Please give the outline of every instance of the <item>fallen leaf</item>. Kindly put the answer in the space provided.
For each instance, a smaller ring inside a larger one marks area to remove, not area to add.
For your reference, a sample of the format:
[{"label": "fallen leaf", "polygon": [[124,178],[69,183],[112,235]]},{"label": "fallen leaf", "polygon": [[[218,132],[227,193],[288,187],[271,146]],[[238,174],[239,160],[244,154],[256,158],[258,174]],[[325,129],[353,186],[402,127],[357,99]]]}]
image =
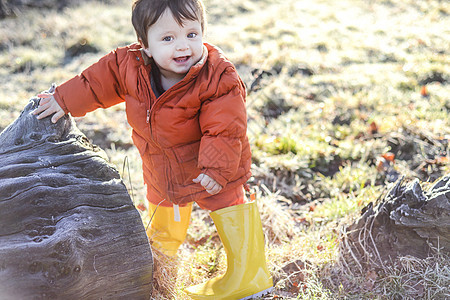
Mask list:
[{"label": "fallen leaf", "polygon": [[429,95],[426,85],[425,85],[421,87],[421,89],[420,93],[422,97],[428,97]]},{"label": "fallen leaf", "polygon": [[395,156],[396,155],[390,152],[388,152],[382,155],[382,157],[386,160],[392,162],[394,162]]},{"label": "fallen leaf", "polygon": [[379,128],[377,124],[376,125],[376,121],[375,123],[374,121],[370,123],[369,128],[369,132],[370,134],[374,134],[378,133]]},{"label": "fallen leaf", "polygon": [[420,39],[417,39],[418,46],[419,45],[425,46],[426,44],[427,43],[423,40],[419,38]]},{"label": "fallen leaf", "polygon": [[296,217],[295,219],[294,217],[294,221],[301,224],[310,225],[309,220],[308,222],[307,218],[303,217]]},{"label": "fallen leaf", "polygon": [[436,159],[436,163],[440,165],[445,165],[449,163],[449,158],[446,156],[438,156]]},{"label": "fallen leaf", "polygon": [[144,204],[140,203],[137,205],[137,209],[139,209],[141,211],[146,211],[147,210]]},{"label": "fallen leaf", "polygon": [[385,167],[385,160],[383,159],[379,159],[377,163],[377,171],[380,172],[384,171]]}]

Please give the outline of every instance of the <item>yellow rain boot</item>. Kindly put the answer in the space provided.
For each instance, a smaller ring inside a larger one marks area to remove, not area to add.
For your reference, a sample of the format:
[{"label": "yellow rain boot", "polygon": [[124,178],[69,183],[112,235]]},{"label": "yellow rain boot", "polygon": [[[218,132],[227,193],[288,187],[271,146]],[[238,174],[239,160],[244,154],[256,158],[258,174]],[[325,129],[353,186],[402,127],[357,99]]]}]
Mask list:
[{"label": "yellow rain boot", "polygon": [[152,246],[163,253],[169,256],[175,256],[179,247],[184,241],[186,237],[187,231],[189,225],[192,208],[192,203],[190,203],[184,207],[179,207],[180,215],[180,223],[174,220],[174,207],[164,207],[155,205],[150,203],[149,212],[150,218],[156,210],[151,223],[147,231],[147,235],[152,242]]},{"label": "yellow rain boot", "polygon": [[273,288],[273,283],[272,278],[267,268],[265,256],[264,241],[260,216],[255,202],[252,202],[229,207],[215,211],[210,214],[214,222],[222,242],[224,246],[227,257],[227,269],[225,274],[212,279],[204,283],[193,286],[186,289],[187,294],[194,299],[252,299],[260,297],[270,292]]}]

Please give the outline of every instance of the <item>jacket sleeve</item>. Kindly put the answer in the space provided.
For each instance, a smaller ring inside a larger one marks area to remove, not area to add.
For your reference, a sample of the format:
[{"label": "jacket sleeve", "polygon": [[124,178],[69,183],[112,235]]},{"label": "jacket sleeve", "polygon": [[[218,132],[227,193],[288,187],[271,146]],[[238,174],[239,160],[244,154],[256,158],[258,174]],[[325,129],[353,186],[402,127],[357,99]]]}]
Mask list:
[{"label": "jacket sleeve", "polygon": [[98,108],[106,108],[119,103],[123,101],[124,90],[120,80],[118,56],[117,51],[112,51],[78,75],[57,87],[54,95],[55,99],[64,111],[75,117],[79,117]]},{"label": "jacket sleeve", "polygon": [[247,121],[247,116],[245,104],[245,97],[246,91],[243,83],[235,71],[235,69],[230,67],[222,75],[215,96],[203,102],[200,112],[199,119],[201,130],[203,135],[200,144],[198,164],[199,169],[205,174],[211,177],[215,180],[223,187],[231,180],[236,173],[240,162],[242,149],[242,140],[246,137]]}]

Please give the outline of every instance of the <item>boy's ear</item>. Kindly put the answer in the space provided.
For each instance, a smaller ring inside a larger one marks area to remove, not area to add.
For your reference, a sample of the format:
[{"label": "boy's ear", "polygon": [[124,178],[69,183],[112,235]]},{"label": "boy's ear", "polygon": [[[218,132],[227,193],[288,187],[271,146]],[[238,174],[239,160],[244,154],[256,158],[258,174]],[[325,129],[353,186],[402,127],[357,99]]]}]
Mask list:
[{"label": "boy's ear", "polygon": [[142,40],[142,39],[139,38],[138,40],[144,52],[148,57],[152,57],[150,51],[149,52],[148,48],[146,48]]}]

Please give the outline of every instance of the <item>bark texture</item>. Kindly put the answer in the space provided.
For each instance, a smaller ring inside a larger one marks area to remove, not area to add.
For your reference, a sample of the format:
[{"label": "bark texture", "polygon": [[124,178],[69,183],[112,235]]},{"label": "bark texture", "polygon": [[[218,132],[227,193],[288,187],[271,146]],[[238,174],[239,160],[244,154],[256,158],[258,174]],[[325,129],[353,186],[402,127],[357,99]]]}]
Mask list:
[{"label": "bark texture", "polygon": [[419,258],[425,258],[439,251],[446,255],[450,255],[450,174],[442,177],[433,184],[424,189],[418,180],[407,183],[400,179],[375,208],[372,204],[365,208],[359,220],[346,229],[342,252],[347,262],[356,262],[361,268],[368,265],[382,266],[390,263],[402,256],[413,256]]},{"label": "bark texture", "polygon": [[61,118],[56,124],[52,124],[49,118],[38,120],[29,113],[37,107],[39,99],[32,99],[18,118],[0,134],[0,299],[149,299],[152,288],[152,255],[143,224],[116,169],[108,163],[105,152],[92,145],[76,127],[72,118],[68,116]]}]

